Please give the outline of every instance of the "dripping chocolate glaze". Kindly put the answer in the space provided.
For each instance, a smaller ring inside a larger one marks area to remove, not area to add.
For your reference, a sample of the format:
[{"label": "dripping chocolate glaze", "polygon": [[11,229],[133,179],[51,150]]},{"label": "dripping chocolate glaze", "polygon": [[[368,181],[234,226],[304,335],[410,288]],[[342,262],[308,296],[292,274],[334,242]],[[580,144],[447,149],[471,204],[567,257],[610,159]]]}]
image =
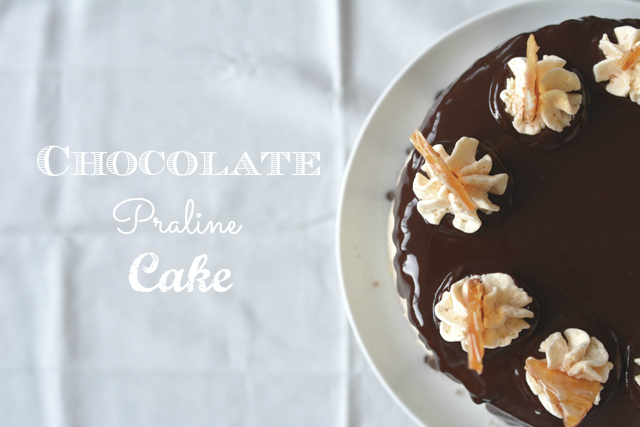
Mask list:
[{"label": "dripping chocolate glaze", "polygon": [[[491,198],[502,210],[490,216],[481,216],[483,224],[478,232],[468,235],[453,228],[448,214],[438,227],[428,224],[417,211],[412,182],[423,161],[415,151],[402,172],[394,205],[395,225],[392,237],[397,250],[394,262],[398,277],[398,292],[406,298],[410,321],[419,329],[422,340],[435,354],[430,364],[466,386],[475,402],[489,402],[491,411],[521,425],[562,427],[562,422],[547,412],[525,384],[524,360],[529,356],[543,357],[536,349],[549,334],[571,327],[583,329],[603,342],[615,367],[602,393],[602,402],[593,408],[580,426],[640,426],[640,393],[633,379],[640,369],[627,365],[640,355],[640,334],[636,332],[640,321],[640,186],[636,174],[640,169],[640,105],[606,93],[605,83],[595,83],[591,67],[604,58],[597,45],[604,32],[614,41],[613,28],[626,24],[640,29],[640,20],[615,21],[590,17],[540,29],[534,33],[542,55],[558,55],[567,61],[566,68],[578,72],[583,84],[583,105],[568,129],[558,134],[548,129],[534,137],[520,135],[511,127],[511,120],[498,96],[508,75],[507,60],[525,54],[528,33],[513,38],[477,62],[440,96],[423,123],[422,131],[431,144],[442,143],[449,153],[455,141],[464,135],[480,140],[479,154],[490,152],[494,161],[493,174],[506,171],[510,177],[509,189],[504,196]],[[467,275],[506,272],[528,286],[538,306],[536,324],[509,347],[486,351],[483,375],[467,370],[467,356],[458,343],[446,343],[440,336],[432,307],[443,288]]]}]

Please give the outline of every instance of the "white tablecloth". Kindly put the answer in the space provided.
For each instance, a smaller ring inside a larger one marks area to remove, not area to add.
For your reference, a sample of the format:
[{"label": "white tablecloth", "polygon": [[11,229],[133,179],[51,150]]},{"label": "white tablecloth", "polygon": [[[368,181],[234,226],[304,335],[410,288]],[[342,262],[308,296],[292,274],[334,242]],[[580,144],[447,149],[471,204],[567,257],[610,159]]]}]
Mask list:
[{"label": "white tablecloth", "polygon": [[[375,100],[403,66],[453,25],[507,1],[298,0],[53,2],[5,1],[0,8],[0,140],[2,144],[0,179],[0,426],[396,426],[413,424],[381,386],[356,345],[345,314],[335,265],[334,230],[339,188],[347,159],[358,131]],[[138,171],[131,176],[46,176],[37,167],[37,153],[47,145],[68,146],[71,152],[160,151],[217,152],[216,165],[229,165],[231,172],[245,150],[264,173],[260,151],[321,152],[320,176],[294,176],[291,164],[283,164],[284,176],[199,176],[178,177],[167,171],[152,177]],[[158,253],[159,271],[188,268],[196,255],[207,254],[209,270],[230,269],[234,285],[228,292],[134,292],[127,279],[131,262],[143,252]],[[115,205],[128,198],[146,198],[154,203],[157,217],[166,222],[182,218],[187,199],[193,199],[202,220],[234,221],[244,226],[238,235],[161,234],[148,222],[129,235],[119,233],[112,212]]]}]

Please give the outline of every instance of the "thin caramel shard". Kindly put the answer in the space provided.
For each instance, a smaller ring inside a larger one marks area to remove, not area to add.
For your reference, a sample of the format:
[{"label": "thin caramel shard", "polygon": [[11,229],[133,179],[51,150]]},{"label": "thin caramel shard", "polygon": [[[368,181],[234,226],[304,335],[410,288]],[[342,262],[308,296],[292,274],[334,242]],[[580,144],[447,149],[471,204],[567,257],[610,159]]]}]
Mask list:
[{"label": "thin caramel shard", "polygon": [[565,427],[575,427],[581,422],[593,405],[597,397],[600,390],[600,382],[574,378],[559,370],[548,369],[546,359],[537,359],[530,357],[526,359],[525,369],[536,381],[540,385],[544,392],[550,399],[552,404],[560,408]]},{"label": "thin caramel shard", "polygon": [[535,120],[537,108],[537,101],[538,95],[536,87],[537,66],[538,60],[537,52],[539,48],[532,33],[528,39],[527,44],[525,78],[525,86],[524,113],[523,115],[525,123],[530,124]]},{"label": "thin caramel shard", "polygon": [[431,169],[449,190],[452,193],[456,195],[465,207],[470,211],[474,211],[476,206],[469,194],[460,180],[449,168],[439,155],[426,140],[420,131],[416,130],[410,138],[414,146],[429,165]]},{"label": "thin caramel shard", "polygon": [[484,288],[482,284],[477,278],[473,278],[467,283],[468,289],[467,319],[468,325],[468,339],[467,343],[468,355],[468,365],[469,369],[481,374],[483,370],[484,342],[483,305]]},{"label": "thin caramel shard", "polygon": [[640,44],[636,44],[633,48],[626,53],[620,60],[622,71],[626,71],[635,66],[637,62],[640,57]]}]

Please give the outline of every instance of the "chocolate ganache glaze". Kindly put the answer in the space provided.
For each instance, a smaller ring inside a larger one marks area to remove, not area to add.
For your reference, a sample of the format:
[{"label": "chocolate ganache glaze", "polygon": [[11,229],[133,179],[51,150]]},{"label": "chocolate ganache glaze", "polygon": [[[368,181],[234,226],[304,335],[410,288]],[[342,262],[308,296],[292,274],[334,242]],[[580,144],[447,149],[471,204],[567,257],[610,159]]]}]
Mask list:
[{"label": "chocolate ganache glaze", "polygon": [[[524,366],[527,356],[544,357],[538,350],[540,343],[552,333],[576,327],[603,341],[614,367],[602,391],[600,404],[593,407],[580,426],[640,426],[640,390],[634,379],[640,370],[632,361],[640,355],[640,215],[640,186],[637,175],[640,170],[640,106],[627,98],[613,96],[605,90],[606,82],[595,83],[592,67],[604,57],[597,44],[605,32],[614,41],[613,29],[626,24],[640,29],[640,20],[610,20],[591,17],[542,28],[534,33],[541,55],[558,55],[567,61],[566,68],[579,75],[583,90],[583,104],[569,126],[559,133],[546,128],[536,137],[516,133],[498,95],[511,74],[506,62],[525,53],[528,33],[513,38],[477,62],[440,95],[421,127],[430,144],[443,144],[449,154],[458,138],[466,136],[479,139],[478,158],[488,152],[493,158],[492,174],[508,172],[510,185],[504,195],[490,198],[502,209],[489,216],[479,213],[483,224],[476,233],[466,234],[452,227],[452,215],[448,214],[438,226],[427,223],[416,209],[417,200],[412,189],[414,177],[425,160],[414,150],[401,176],[395,196],[392,238],[397,251],[394,260],[399,294],[406,300],[409,319],[418,330],[422,341],[434,352],[428,363],[464,385],[476,403],[486,402],[490,411],[517,425],[562,426],[562,421],[548,413],[526,384]],[[483,374],[479,375],[467,368],[467,356],[459,342],[445,342],[440,336],[433,306],[452,283],[472,274],[509,273],[535,300],[528,308],[536,314],[530,325],[509,346],[485,351]]]}]

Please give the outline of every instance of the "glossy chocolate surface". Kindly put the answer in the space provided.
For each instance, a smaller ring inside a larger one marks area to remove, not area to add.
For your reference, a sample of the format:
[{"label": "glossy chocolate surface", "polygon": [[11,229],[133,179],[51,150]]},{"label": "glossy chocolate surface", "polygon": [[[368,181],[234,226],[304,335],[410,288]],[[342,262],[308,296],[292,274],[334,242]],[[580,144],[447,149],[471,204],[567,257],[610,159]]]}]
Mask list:
[{"label": "glossy chocolate surface", "polygon": [[[633,378],[640,370],[629,362],[640,355],[640,146],[640,105],[605,92],[605,83],[595,83],[592,66],[604,58],[597,45],[604,32],[614,41],[613,29],[624,24],[640,28],[640,20],[618,21],[588,18],[546,27],[534,33],[540,49],[537,55],[554,54],[566,60],[568,69],[578,72],[584,89],[583,106],[568,128],[560,134],[548,129],[533,138],[515,132],[498,96],[509,74],[507,60],[525,54],[527,34],[517,36],[478,61],[440,96],[421,127],[430,144],[442,143],[450,153],[455,141],[464,135],[480,140],[479,154],[490,152],[495,163],[491,174],[507,171],[511,182],[504,196],[490,198],[502,208],[490,217],[480,214],[483,224],[478,232],[468,235],[453,228],[448,214],[438,226],[428,225],[418,212],[411,182],[424,160],[414,151],[401,177],[394,204],[395,226],[392,237],[397,250],[394,263],[398,276],[398,292],[406,298],[410,320],[418,329],[425,344],[436,353],[431,364],[466,386],[475,401],[490,403],[492,411],[534,426],[562,426],[562,421],[549,414],[531,392],[524,379],[524,361],[528,356],[543,357],[536,349],[549,334],[571,327],[580,328],[602,340],[615,366],[602,393],[602,402],[592,409],[580,426],[640,426],[640,391]],[[447,343],[441,338],[433,308],[443,289],[469,274],[508,272],[526,286],[537,304],[535,321],[509,347],[486,351],[482,376],[466,368],[467,357],[459,343]]]}]

